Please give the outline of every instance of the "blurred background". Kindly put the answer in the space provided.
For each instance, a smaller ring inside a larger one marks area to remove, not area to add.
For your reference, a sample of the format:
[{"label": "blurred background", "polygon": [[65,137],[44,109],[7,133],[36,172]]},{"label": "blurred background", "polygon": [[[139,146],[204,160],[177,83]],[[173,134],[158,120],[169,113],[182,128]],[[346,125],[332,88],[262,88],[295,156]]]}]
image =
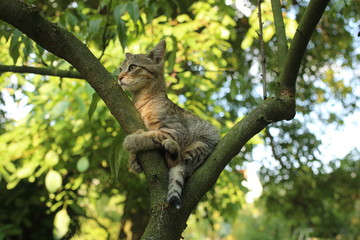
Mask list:
[{"label": "blurred background", "polygon": [[[360,70],[359,66],[360,42],[360,2],[355,0],[331,1],[310,42],[301,67],[297,85],[297,114],[294,120],[274,123],[250,140],[225,169],[214,187],[204,198],[188,221],[188,226],[183,235],[185,239],[245,239],[249,240],[360,239],[360,128],[359,124]],[[75,71],[68,63],[48,52],[7,23],[0,22],[0,110],[0,239],[139,239],[146,225],[148,208],[148,189],[144,176],[127,172],[127,155],[121,144],[125,134],[105,105],[85,80],[67,77],[57,72],[54,76],[34,74],[30,69],[8,71],[9,66],[29,66],[49,72],[53,69]],[[170,99],[218,127],[223,135],[238,121],[263,101],[259,49],[257,1],[241,0],[207,0],[201,1],[179,0],[138,1],[88,0],[81,1],[61,0],[27,0],[42,10],[47,19],[65,28],[86,44],[103,65],[115,76],[126,52],[146,53],[163,38],[167,43],[165,74]],[[278,60],[274,23],[270,1],[265,0],[262,5],[262,11],[269,98],[275,96],[276,80],[282,67]],[[299,21],[309,1],[280,1],[289,45]]]}]

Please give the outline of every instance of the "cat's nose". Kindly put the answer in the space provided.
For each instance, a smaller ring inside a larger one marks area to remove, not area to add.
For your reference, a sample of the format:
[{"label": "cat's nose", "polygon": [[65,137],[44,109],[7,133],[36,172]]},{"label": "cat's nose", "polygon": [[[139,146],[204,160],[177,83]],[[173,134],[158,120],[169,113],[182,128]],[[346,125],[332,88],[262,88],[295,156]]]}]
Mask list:
[{"label": "cat's nose", "polygon": [[118,83],[121,87],[122,83],[121,82],[124,77],[119,75],[118,78]]},{"label": "cat's nose", "polygon": [[121,82],[125,75],[121,73],[118,75],[118,81],[120,85],[121,83]]}]

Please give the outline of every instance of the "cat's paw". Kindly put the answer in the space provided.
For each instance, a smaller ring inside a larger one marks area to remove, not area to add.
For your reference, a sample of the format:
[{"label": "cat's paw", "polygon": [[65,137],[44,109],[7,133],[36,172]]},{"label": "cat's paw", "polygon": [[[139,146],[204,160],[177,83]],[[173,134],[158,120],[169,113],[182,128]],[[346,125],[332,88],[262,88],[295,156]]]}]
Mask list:
[{"label": "cat's paw", "polygon": [[179,145],[174,140],[170,139],[165,139],[162,143],[163,148],[168,152],[173,155],[174,154],[178,154],[180,150]]},{"label": "cat's paw", "polygon": [[140,173],[144,170],[143,169],[138,159],[137,158],[135,153],[130,153],[129,160],[129,170],[132,172],[136,173]]},{"label": "cat's paw", "polygon": [[191,161],[192,163],[192,156],[187,152],[186,152],[182,154],[184,160],[187,166]]},{"label": "cat's paw", "polygon": [[139,134],[132,134],[127,136],[126,136],[123,143],[123,147],[128,151],[137,152],[138,150],[138,146],[139,146],[138,142]]},{"label": "cat's paw", "polygon": [[137,131],[136,132],[125,137],[123,144],[123,147],[128,151],[136,152],[140,150],[142,150],[138,147],[142,144],[139,144],[140,139],[143,137],[146,132],[143,130],[141,129]]},{"label": "cat's paw", "polygon": [[162,142],[162,146],[165,151],[165,157],[166,163],[169,168],[173,167],[178,163],[180,159],[179,156],[180,148],[178,144],[178,143],[171,139],[166,139]]}]

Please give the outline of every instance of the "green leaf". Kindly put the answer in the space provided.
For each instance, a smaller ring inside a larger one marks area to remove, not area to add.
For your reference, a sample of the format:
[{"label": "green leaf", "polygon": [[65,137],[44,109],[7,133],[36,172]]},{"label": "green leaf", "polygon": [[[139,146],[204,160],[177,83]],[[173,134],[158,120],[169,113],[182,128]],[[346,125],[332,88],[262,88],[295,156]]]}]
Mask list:
[{"label": "green leaf", "polygon": [[123,49],[124,50],[127,45],[127,28],[125,24],[125,23],[126,22],[121,19],[120,18],[117,22],[117,26],[118,34],[121,45]]},{"label": "green leaf", "polygon": [[85,157],[81,157],[77,163],[77,168],[79,171],[80,172],[84,172],[88,169],[90,164],[89,163],[89,162],[88,158],[84,156]]},{"label": "green leaf", "polygon": [[43,48],[39,45],[37,43],[35,44],[35,48],[37,51],[36,52],[38,56],[42,56],[43,55],[45,51],[44,48]]},{"label": "green leaf", "polygon": [[126,6],[127,8],[126,4],[122,4],[117,6],[114,8],[114,16],[116,23],[120,18],[121,20],[122,15],[126,12]]},{"label": "green leaf", "polygon": [[337,12],[341,11],[346,5],[346,1],[345,0],[343,1],[338,1],[334,2],[334,4],[332,6],[335,10]]},{"label": "green leaf", "polygon": [[110,152],[109,161],[110,169],[116,180],[119,180],[119,171],[121,166],[121,162],[124,156],[125,151],[122,145],[123,142],[126,135],[125,135],[124,131],[120,131],[117,135],[113,140],[110,148]]},{"label": "green leaf", "polygon": [[54,170],[50,170],[47,174],[45,178],[45,185],[47,189],[50,193],[56,192],[62,185],[62,178],[59,172],[58,172]]},{"label": "green leaf", "polygon": [[92,100],[90,105],[88,113],[89,119],[90,123],[91,121],[91,119],[96,109],[98,102],[100,99],[99,95],[95,92],[94,92],[92,96]]},{"label": "green leaf", "polygon": [[55,215],[54,222],[54,229],[53,234],[55,239],[60,239],[64,237],[68,231],[71,219],[70,218],[66,210],[67,209],[62,209]]},{"label": "green leaf", "polygon": [[[118,34],[121,45],[124,50],[127,45],[127,38],[128,40],[127,33],[127,29],[125,21],[121,18],[123,14],[127,11],[129,12],[129,14],[133,20],[133,22],[136,17],[139,18],[135,13],[136,9],[136,7],[128,6],[132,4],[130,3],[126,3],[128,4],[123,4],[119,5],[114,8],[114,16],[117,27]],[[138,11],[138,7],[137,6],[137,11]],[[139,14],[138,12],[136,13]]]},{"label": "green leaf", "polygon": [[12,181],[8,182],[8,184],[6,186],[7,190],[11,190],[11,189],[15,188],[20,181],[20,180],[21,179],[17,178]]},{"label": "green leaf", "polygon": [[139,13],[139,7],[137,2],[135,1],[131,1],[133,2],[128,2],[126,5],[126,9],[128,12],[135,25],[138,20],[140,16]]},{"label": "green leaf", "polygon": [[28,162],[24,164],[21,168],[17,170],[16,174],[17,178],[22,179],[22,178],[26,178],[32,175],[35,171],[36,167],[38,167],[39,163],[35,161],[31,161],[33,162]]},{"label": "green leaf", "polygon": [[16,167],[14,163],[10,161],[9,161],[5,163],[5,169],[11,173],[12,173],[16,171]]},{"label": "green leaf", "polygon": [[177,46],[177,40],[175,36],[171,36],[171,38],[173,41],[173,48],[171,52],[169,57],[168,58],[168,72],[171,73],[173,72],[174,67],[176,59],[176,53],[178,49]]},{"label": "green leaf", "polygon": [[12,57],[15,66],[17,61],[20,55],[19,51],[19,47],[21,42],[19,39],[20,38],[22,34],[19,30],[15,30],[11,39],[9,51],[11,57]]},{"label": "green leaf", "polygon": [[56,165],[57,163],[58,165],[59,158],[58,154],[55,151],[51,150],[45,155],[45,164],[50,167],[52,167]]},{"label": "green leaf", "polygon": [[89,24],[89,28],[88,28],[91,36],[92,33],[93,34],[99,34],[100,30],[102,25],[103,19],[99,18],[92,20],[90,20]]},{"label": "green leaf", "polygon": [[72,27],[76,26],[77,25],[79,21],[77,17],[70,12],[66,11],[68,12],[65,12],[66,20],[67,24]]},{"label": "green leaf", "polygon": [[253,37],[248,34],[247,34],[243,41],[242,41],[241,45],[241,49],[245,49],[244,50],[248,48],[252,45],[254,39],[253,38]]},{"label": "green leaf", "polygon": [[24,43],[23,53],[24,55],[24,59],[27,60],[29,56],[33,49],[32,41],[27,37],[23,36],[22,38],[22,42]]},{"label": "green leaf", "polygon": [[65,109],[66,110],[70,103],[67,101],[63,100],[63,101],[58,102],[53,108],[51,111],[51,119],[56,119],[64,114]]}]

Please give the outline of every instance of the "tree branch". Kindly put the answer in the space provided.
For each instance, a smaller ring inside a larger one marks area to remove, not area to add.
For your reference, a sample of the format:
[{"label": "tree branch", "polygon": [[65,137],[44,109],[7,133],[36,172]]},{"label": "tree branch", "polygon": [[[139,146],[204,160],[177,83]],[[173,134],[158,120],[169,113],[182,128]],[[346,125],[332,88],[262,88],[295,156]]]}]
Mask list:
[{"label": "tree branch", "polygon": [[281,8],[280,0],[271,0],[271,4],[273,13],[276,32],[277,45],[278,51],[278,62],[279,66],[283,66],[285,63],[285,61],[288,49],[287,44],[287,40],[286,36],[284,23]]},{"label": "tree branch", "polygon": [[[219,143],[216,148],[201,168],[197,170],[189,182],[184,192],[184,197],[190,201],[194,196],[194,192],[199,192],[201,196],[207,192],[215,183],[221,172],[225,167],[240,151],[243,146],[254,136],[270,123],[285,120],[291,120],[295,115],[295,99],[291,99],[269,98],[248,114],[230,130],[226,135]],[[184,198],[184,202],[188,201]]]},{"label": "tree branch", "polygon": [[299,24],[287,55],[286,57],[285,66],[284,64],[279,79],[279,87],[278,96],[293,98],[295,95],[295,86],[300,66],[310,38],[322,16],[325,9],[329,2],[329,0],[311,0],[302,17]]},{"label": "tree branch", "polygon": [[25,73],[28,73],[44,75],[55,76],[63,78],[76,78],[81,79],[83,78],[79,72],[75,71],[71,71],[61,70],[54,68],[41,68],[25,66],[16,66],[4,65],[0,65],[0,73],[3,72]]},{"label": "tree branch", "polygon": [[258,0],[258,11],[259,27],[259,31],[260,31],[258,35],[259,35],[260,47],[260,62],[262,75],[263,91],[263,98],[264,100],[267,99],[267,91],[266,68],[266,59],[264,46],[263,35],[263,28],[262,15],[261,6],[262,0]]}]

